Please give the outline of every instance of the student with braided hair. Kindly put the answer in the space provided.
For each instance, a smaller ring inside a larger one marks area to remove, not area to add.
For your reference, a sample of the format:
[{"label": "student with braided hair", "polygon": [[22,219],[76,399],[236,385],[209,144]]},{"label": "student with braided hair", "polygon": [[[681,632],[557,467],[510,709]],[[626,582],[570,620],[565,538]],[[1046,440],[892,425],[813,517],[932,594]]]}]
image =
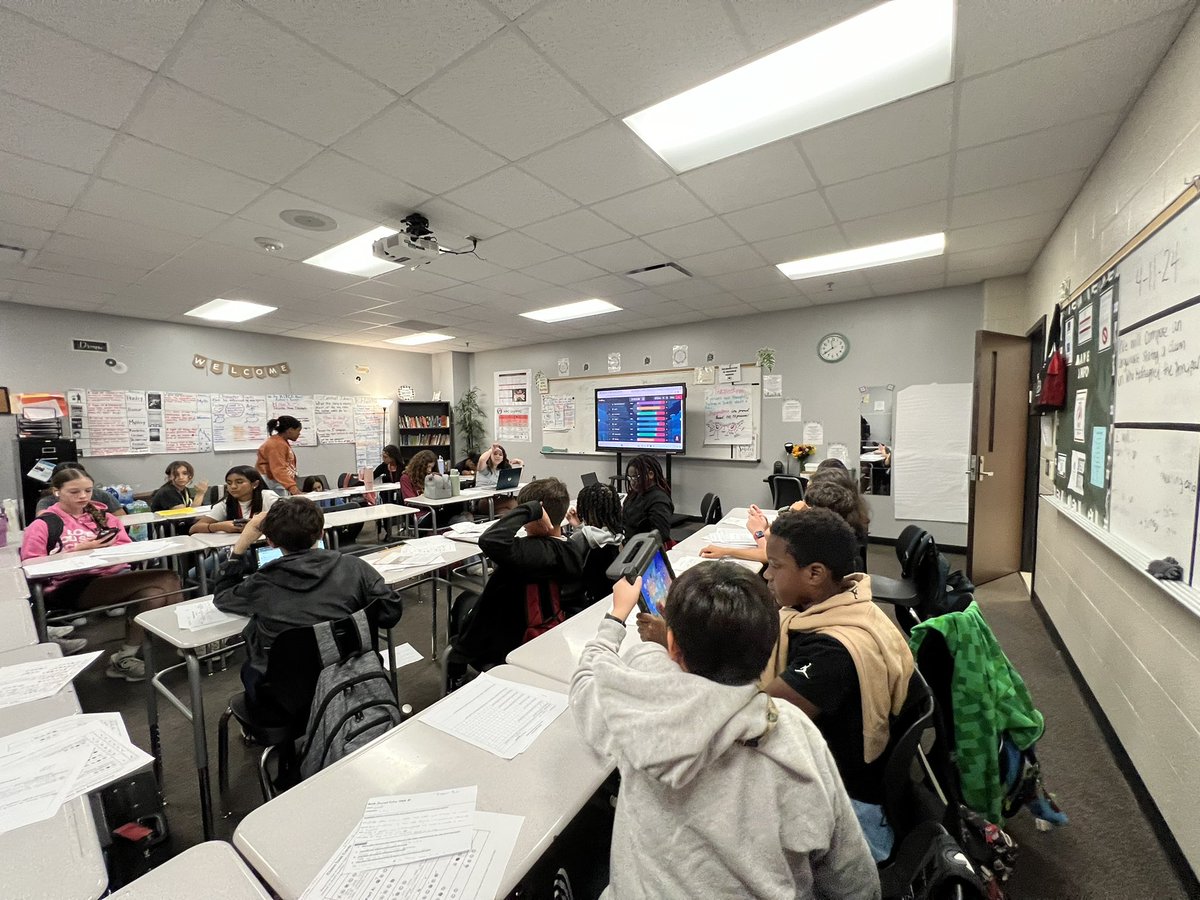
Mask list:
[{"label": "student with braided hair", "polygon": [[613,582],[606,576],[607,568],[615,558],[624,539],[620,498],[616,491],[605,484],[598,483],[583,486],[578,496],[576,506],[568,511],[567,520],[574,530],[569,539],[583,560],[583,575],[584,591],[589,601],[596,602],[606,597],[611,591]]},{"label": "student with braided hair", "polygon": [[628,485],[628,492],[623,509],[623,530],[626,537],[658,530],[664,545],[669,547],[671,543],[671,518],[674,512],[670,486],[657,459],[649,454],[642,454],[633,458],[627,465],[625,474]]}]

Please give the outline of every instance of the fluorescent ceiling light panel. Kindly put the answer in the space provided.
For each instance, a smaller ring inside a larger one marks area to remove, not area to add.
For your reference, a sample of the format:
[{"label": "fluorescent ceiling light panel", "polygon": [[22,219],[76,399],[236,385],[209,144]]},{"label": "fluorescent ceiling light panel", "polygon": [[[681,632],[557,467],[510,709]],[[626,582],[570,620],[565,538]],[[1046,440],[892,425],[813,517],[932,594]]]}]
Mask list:
[{"label": "fluorescent ceiling light panel", "polygon": [[521,313],[520,316],[548,323],[552,323],[604,314],[622,310],[621,308],[607,301],[599,299],[590,299],[582,301]]},{"label": "fluorescent ceiling light panel", "polygon": [[277,310],[277,307],[239,300],[230,300],[218,298],[186,312],[185,315],[196,317],[212,321],[231,322],[244,322]]},{"label": "fluorescent ceiling light panel", "polygon": [[429,332],[425,332],[389,339],[385,342],[400,345],[411,346],[425,344],[442,341],[454,340],[454,336],[439,333]]},{"label": "fluorescent ceiling light panel", "polygon": [[778,264],[777,268],[788,278],[795,280],[898,263],[941,255],[945,248],[945,233],[936,233],[867,247],[859,248]]},{"label": "fluorescent ceiling light panel", "polygon": [[892,0],[624,119],[625,123],[678,173],[928,90],[951,81],[954,31],[954,0]]},{"label": "fluorescent ceiling light panel", "polygon": [[382,226],[330,248],[303,261],[308,264],[347,274],[365,277],[371,277],[402,268],[402,266],[374,256],[372,246],[376,239],[396,233],[396,228]]}]

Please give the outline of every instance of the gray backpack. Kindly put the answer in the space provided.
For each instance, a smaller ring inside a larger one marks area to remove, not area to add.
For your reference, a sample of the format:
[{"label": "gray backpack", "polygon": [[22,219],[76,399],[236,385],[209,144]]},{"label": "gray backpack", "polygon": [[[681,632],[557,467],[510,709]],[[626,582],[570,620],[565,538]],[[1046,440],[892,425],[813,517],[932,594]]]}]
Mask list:
[{"label": "gray backpack", "polygon": [[320,623],[313,626],[321,658],[322,668],[318,678],[300,758],[301,778],[307,778],[389,730],[402,720],[402,714],[392,690],[390,679],[372,645],[366,612],[358,611],[351,616],[358,632],[359,646],[357,652],[346,654],[340,653],[331,623]]}]

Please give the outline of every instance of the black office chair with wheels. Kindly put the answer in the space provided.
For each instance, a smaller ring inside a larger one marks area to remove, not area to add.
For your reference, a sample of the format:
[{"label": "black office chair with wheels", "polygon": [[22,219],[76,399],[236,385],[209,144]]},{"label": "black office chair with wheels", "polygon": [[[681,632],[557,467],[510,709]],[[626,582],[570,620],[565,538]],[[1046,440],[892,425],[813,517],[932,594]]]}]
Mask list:
[{"label": "black office chair with wheels", "polygon": [[773,508],[778,509],[789,507],[794,503],[803,500],[805,491],[805,482],[799,476],[783,474],[773,474],[768,476],[768,485],[771,491]]},{"label": "black office chair with wheels", "polygon": [[707,525],[719,522],[723,516],[720,497],[710,492],[705,494],[701,501],[700,510],[700,516],[703,524]]}]

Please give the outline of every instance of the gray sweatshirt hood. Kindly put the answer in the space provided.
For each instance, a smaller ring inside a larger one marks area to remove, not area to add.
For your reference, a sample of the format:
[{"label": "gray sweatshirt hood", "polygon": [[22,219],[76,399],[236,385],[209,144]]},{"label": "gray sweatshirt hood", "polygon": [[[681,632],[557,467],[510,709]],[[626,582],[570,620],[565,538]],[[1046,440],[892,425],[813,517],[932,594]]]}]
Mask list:
[{"label": "gray sweatshirt hood", "polygon": [[738,686],[722,685],[700,676],[683,673],[659,645],[640,645],[629,656],[653,655],[641,663],[647,668],[608,666],[597,672],[598,698],[615,747],[631,764],[667,786],[679,788],[689,783],[713,760],[721,756],[735,744],[765,737],[759,749],[765,751],[770,743],[768,733],[768,697],[753,684]]},{"label": "gray sweatshirt hood", "polygon": [[620,545],[623,541],[623,534],[615,535],[607,529],[590,525],[583,525],[576,529],[574,533],[580,534],[589,547],[594,549],[614,545]]}]

